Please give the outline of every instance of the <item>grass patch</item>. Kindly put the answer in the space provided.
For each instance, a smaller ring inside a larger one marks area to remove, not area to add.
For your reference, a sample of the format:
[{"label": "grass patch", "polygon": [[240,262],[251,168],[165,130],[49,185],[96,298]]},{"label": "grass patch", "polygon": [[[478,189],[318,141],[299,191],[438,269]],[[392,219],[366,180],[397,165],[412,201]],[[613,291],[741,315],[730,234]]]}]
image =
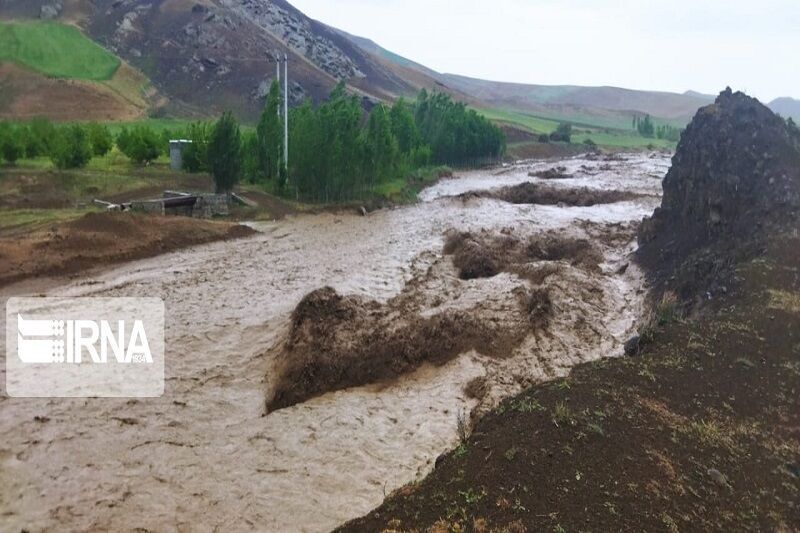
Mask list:
[{"label": "grass patch", "polygon": [[0,60],[13,62],[52,77],[100,81],[110,80],[121,64],[119,59],[83,35],[74,27],[51,22],[0,22]]},{"label": "grass patch", "polygon": [[625,118],[624,122],[617,119],[610,122],[587,115],[550,117],[537,116],[517,111],[498,109],[475,109],[490,120],[509,123],[527,130],[535,134],[548,134],[555,131],[560,122],[568,122],[579,129],[573,132],[571,140],[572,144],[580,145],[589,138],[599,146],[610,148],[620,148],[643,149],[648,147],[674,149],[677,143],[661,139],[643,137],[633,130],[627,129],[630,119]]},{"label": "grass patch", "polygon": [[55,223],[63,222],[77,218],[89,212],[84,209],[30,209],[8,210],[4,209],[0,211],[0,235],[10,235],[27,232],[33,230]]}]

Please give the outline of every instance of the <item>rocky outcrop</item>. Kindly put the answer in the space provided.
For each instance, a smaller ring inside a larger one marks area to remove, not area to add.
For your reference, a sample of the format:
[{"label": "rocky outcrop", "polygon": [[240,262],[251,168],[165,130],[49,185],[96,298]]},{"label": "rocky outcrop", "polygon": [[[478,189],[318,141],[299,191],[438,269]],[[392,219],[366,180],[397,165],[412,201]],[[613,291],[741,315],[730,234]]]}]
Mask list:
[{"label": "rocky outcrop", "polygon": [[787,231],[797,231],[800,208],[800,133],[792,122],[785,121],[755,99],[728,89],[721,93],[713,104],[700,109],[682,136],[670,169],[664,180],[662,205],[642,224],[639,235],[640,248],[637,255],[657,290],[668,288],[677,292],[684,301],[713,298],[717,292],[725,292],[733,265],[744,258],[759,254],[767,235]]},{"label": "rocky outcrop", "polygon": [[235,12],[244,18],[248,19],[276,36],[294,51],[310,60],[318,67],[338,80],[348,80],[355,77],[362,78],[366,76],[348,55],[329,39],[324,36],[314,32],[310,21],[306,18],[281,7],[274,2],[262,0],[228,0],[227,5]]},{"label": "rocky outcrop", "polygon": [[760,102],[742,93],[728,89],[719,95],[714,104],[701,108],[683,134],[663,185],[664,194],[662,204],[642,232],[640,240],[647,242],[658,236],[659,232],[685,232],[702,237],[745,235],[762,226],[774,216],[796,215],[800,200],[800,144],[797,132]]},{"label": "rocky outcrop", "polygon": [[62,2],[58,1],[53,1],[55,2],[46,3],[41,6],[39,15],[41,19],[46,20],[51,20],[57,18],[60,14],[63,8]]}]

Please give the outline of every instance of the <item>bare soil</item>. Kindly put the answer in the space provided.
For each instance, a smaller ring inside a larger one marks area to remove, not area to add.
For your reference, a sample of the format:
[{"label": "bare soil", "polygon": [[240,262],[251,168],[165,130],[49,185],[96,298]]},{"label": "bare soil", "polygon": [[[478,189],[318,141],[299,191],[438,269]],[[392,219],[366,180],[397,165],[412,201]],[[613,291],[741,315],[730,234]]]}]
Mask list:
[{"label": "bare soil", "polygon": [[41,116],[59,121],[82,120],[131,120],[142,117],[143,110],[127,101],[108,88],[96,83],[72,80],[49,78],[10,63],[0,64],[0,119],[26,120]]},{"label": "bare soil", "polygon": [[165,217],[127,213],[89,213],[78,219],[53,225],[49,228],[21,236],[0,238],[0,286],[26,278],[40,276],[73,274],[119,262],[143,258],[178,249],[219,240],[235,239],[251,235],[256,232],[249,227],[223,222],[215,222],[179,217]]}]

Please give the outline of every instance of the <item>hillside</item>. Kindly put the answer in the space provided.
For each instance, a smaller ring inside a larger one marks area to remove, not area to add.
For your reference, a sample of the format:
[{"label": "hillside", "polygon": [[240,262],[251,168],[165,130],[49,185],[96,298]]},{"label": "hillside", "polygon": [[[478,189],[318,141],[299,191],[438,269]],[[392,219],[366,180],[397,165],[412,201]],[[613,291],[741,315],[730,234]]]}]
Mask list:
[{"label": "hillside", "polygon": [[86,119],[109,120],[133,119],[143,116],[150,105],[156,101],[156,96],[147,79],[118,58],[87,38],[72,26],[47,22],[0,22],[0,118],[25,119],[43,115],[60,120]]},{"label": "hillside", "polygon": [[572,117],[572,121],[615,128],[630,128],[631,116],[647,114],[674,125],[685,125],[698,108],[708,103],[707,99],[690,94],[682,94],[663,92],[641,91],[611,87],[550,86],[495,82],[448,74],[443,77],[449,85],[473,95],[491,107],[532,113],[544,118],[562,119]]},{"label": "hillside", "polygon": [[[710,102],[710,97],[690,90],[683,94],[634,90],[612,87],[549,86],[494,82],[440,73],[386,49],[369,39],[355,36],[308,17],[284,0],[97,0],[88,2],[49,0],[1,0],[0,19],[50,21],[74,25],[101,48],[82,41],[76,28],[52,23],[19,25],[32,47],[20,46],[14,32],[0,32],[0,62],[9,61],[28,70],[23,73],[4,67],[2,85],[16,92],[0,96],[0,115],[24,117],[29,106],[58,119],[73,115],[61,107],[68,98],[56,96],[62,92],[89,102],[95,86],[84,83],[105,77],[117,63],[128,67],[126,80],[137,76],[136,88],[128,84],[114,92],[124,97],[119,110],[104,103],[102,116],[121,118],[140,115],[191,117],[215,116],[225,109],[233,109],[241,119],[252,122],[263,104],[263,98],[275,76],[275,56],[290,56],[290,99],[293,106],[308,98],[318,102],[324,100],[339,81],[345,81],[353,92],[362,96],[365,107],[401,96],[413,96],[422,88],[445,92],[494,118],[534,132],[552,131],[552,125],[564,120],[594,130],[591,138],[612,134],[611,144],[630,145],[632,116],[650,114],[658,124],[683,127],[699,107]],[[34,106],[19,102],[28,87],[36,93],[54,84],[53,79],[29,78],[33,74],[81,81],[77,87],[55,82],[57,89],[47,89],[48,97],[32,97],[41,103]],[[797,101],[779,98],[772,107],[785,116],[797,116]],[[98,72],[89,73],[74,71],[74,62],[99,53],[89,64]],[[49,65],[29,65],[40,46],[46,46]],[[109,99],[109,94],[96,94],[99,102]],[[143,85],[152,86],[153,92],[142,91]]]},{"label": "hillside", "polygon": [[800,100],[787,97],[780,98],[777,98],[767,105],[772,111],[779,114],[785,118],[791,117],[796,121],[800,121]]},{"label": "hillside", "polygon": [[434,87],[436,82],[419,72],[410,77],[407,70],[375,56],[364,50],[338,31],[307,17],[283,0],[157,0],[153,2],[101,0],[91,3],[63,3],[50,0],[5,0],[0,14],[8,18],[47,18],[59,21],[75,21],[89,37],[145,74],[162,93],[170,97],[161,113],[186,116],[215,114],[224,109],[233,109],[244,119],[260,111],[263,97],[275,76],[275,54],[290,56],[290,100],[295,105],[307,98],[320,102],[341,79],[365,99],[365,105],[380,100],[390,100],[401,95],[414,95],[421,86]]}]

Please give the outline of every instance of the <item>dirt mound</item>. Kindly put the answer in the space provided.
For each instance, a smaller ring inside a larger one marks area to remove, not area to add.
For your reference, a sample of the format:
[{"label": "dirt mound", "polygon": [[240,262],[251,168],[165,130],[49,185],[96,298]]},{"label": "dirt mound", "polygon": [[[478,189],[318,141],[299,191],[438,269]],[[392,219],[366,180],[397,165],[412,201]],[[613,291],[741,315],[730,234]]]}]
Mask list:
[{"label": "dirt mound", "polygon": [[574,266],[580,266],[592,270],[597,270],[603,259],[602,253],[590,242],[585,239],[559,237],[551,233],[531,238],[526,245],[526,253],[528,257],[548,261],[560,261],[565,260]]},{"label": "dirt mound", "polygon": [[636,193],[624,191],[593,189],[587,188],[565,188],[540,185],[529,182],[526,182],[492,191],[464,193],[460,197],[464,200],[477,197],[492,198],[515,204],[562,205],[577,207],[588,207],[601,204],[607,204],[634,200],[643,196]]},{"label": "dirt mound", "polygon": [[177,217],[161,217],[127,213],[89,213],[78,219],[54,225],[48,229],[23,236],[0,238],[0,285],[34,276],[68,274],[117,262],[148,257],[190,246],[219,240],[240,238],[251,235],[256,232],[247,226]]},{"label": "dirt mound", "polygon": [[765,235],[786,228],[796,228],[800,206],[800,132],[753,98],[727,89],[710,105],[700,109],[682,136],[671,168],[663,182],[664,194],[661,207],[656,210],[652,218],[643,222],[639,235],[641,247],[637,255],[655,283],[661,284],[669,278],[675,278],[678,291],[685,300],[724,290],[724,275],[734,263],[757,252]]},{"label": "dirt mound", "polygon": [[567,173],[565,167],[557,167],[541,171],[529,173],[529,177],[536,177],[542,179],[549,180],[568,179],[574,177]]},{"label": "dirt mound", "polygon": [[[383,304],[356,296],[341,296],[333,288],[325,287],[308,294],[297,306],[292,316],[290,333],[281,354],[272,396],[267,403],[267,411],[272,411],[293,405],[326,392],[388,380],[413,371],[424,363],[442,364],[469,350],[496,357],[507,357],[525,336],[533,319],[519,320],[511,327],[483,319],[478,309],[443,311],[432,316],[425,316],[408,306],[401,296]],[[539,294],[528,301],[520,300],[519,314],[541,321],[550,307],[541,303],[546,297]]]},{"label": "dirt mound", "polygon": [[[540,276],[543,272],[541,266],[529,263],[540,261],[565,261],[574,266],[583,268],[590,271],[597,271],[603,259],[603,253],[587,239],[565,236],[553,231],[532,236],[526,240],[517,239],[508,229],[500,233],[483,231],[479,233],[461,232],[452,232],[447,235],[443,250],[444,254],[453,256],[453,264],[458,270],[460,279],[490,278],[502,272],[511,272],[537,283],[543,280]],[[546,269],[545,274],[554,272],[550,269]]]}]

